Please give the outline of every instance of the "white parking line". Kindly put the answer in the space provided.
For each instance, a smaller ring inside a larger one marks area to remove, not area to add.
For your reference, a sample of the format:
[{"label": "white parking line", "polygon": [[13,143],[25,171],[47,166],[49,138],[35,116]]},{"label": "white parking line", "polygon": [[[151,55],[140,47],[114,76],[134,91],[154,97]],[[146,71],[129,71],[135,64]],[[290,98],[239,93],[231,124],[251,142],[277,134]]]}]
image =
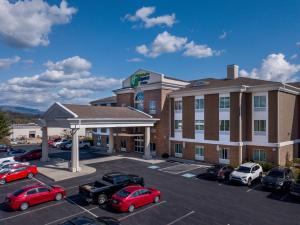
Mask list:
[{"label": "white parking line", "polygon": [[16,181],[18,182],[6,183],[5,185],[1,185],[0,188],[3,187],[5,187],[18,184],[21,183],[28,182],[32,180],[30,179],[24,179],[26,180]]},{"label": "white parking line", "polygon": [[95,217],[99,217],[98,216],[91,212],[89,212],[91,211],[79,205],[67,197],[66,200],[73,204],[77,206],[86,212],[90,214]]},{"label": "white parking line", "polygon": [[158,206],[162,204],[166,203],[166,201],[162,201],[156,204],[154,204],[139,211],[135,212],[123,217],[119,218],[119,221],[121,221],[130,217],[136,215],[145,211],[156,206]]},{"label": "white parking line", "polygon": [[256,189],[259,185],[260,187],[260,184],[258,184],[253,187],[247,190],[246,192],[249,192]]},{"label": "white parking line", "polygon": [[166,224],[168,225],[171,225],[176,223],[181,220],[195,213],[195,211],[192,211],[178,218],[170,223]]},{"label": "white parking line", "polygon": [[23,215],[27,215],[26,214],[42,210],[43,209],[49,208],[51,207],[65,203],[66,203],[66,201],[62,201],[51,205],[45,206],[40,208],[27,211],[16,215],[4,218],[1,218],[0,221],[3,221],[18,217]]},{"label": "white parking line", "polygon": [[[69,216],[64,217],[51,222],[44,224],[47,225],[59,222],[59,221],[67,219],[71,217],[79,215],[85,213],[85,211],[81,211],[81,212],[73,214]],[[97,206],[95,207],[94,207],[88,210],[92,210],[100,207]]]},{"label": "white parking line", "polygon": [[41,184],[46,185],[48,185],[38,179],[34,177],[32,177],[32,180],[34,180],[40,183]]}]

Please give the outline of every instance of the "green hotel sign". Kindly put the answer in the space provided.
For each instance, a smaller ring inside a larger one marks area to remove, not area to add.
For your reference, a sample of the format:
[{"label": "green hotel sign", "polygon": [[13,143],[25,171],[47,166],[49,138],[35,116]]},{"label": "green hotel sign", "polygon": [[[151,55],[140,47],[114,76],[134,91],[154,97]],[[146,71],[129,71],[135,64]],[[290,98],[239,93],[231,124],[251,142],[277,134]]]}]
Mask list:
[{"label": "green hotel sign", "polygon": [[150,77],[150,73],[148,72],[142,72],[134,74],[133,74],[130,81],[131,87],[135,87],[134,88],[140,85],[143,85],[148,83]]}]

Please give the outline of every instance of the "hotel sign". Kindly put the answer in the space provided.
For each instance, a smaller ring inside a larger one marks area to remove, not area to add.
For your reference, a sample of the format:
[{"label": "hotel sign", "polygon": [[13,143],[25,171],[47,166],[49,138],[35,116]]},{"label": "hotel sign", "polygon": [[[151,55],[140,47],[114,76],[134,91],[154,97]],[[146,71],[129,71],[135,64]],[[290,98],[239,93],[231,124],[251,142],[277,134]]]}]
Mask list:
[{"label": "hotel sign", "polygon": [[150,78],[150,73],[148,72],[141,72],[139,73],[133,74],[130,81],[131,87],[135,88],[139,86],[139,85],[143,85],[148,84],[148,82]]}]

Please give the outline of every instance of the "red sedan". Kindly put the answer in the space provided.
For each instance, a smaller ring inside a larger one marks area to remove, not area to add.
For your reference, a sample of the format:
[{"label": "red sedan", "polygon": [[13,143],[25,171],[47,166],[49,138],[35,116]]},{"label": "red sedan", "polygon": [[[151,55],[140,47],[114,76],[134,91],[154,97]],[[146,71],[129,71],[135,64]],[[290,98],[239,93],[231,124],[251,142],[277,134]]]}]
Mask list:
[{"label": "red sedan", "polygon": [[16,161],[20,161],[24,162],[27,161],[40,159],[42,156],[42,150],[40,149],[34,149],[36,150],[32,150],[25,152],[25,153],[14,157],[15,162]]},{"label": "red sedan", "polygon": [[0,184],[5,184],[5,183],[20,179],[26,178],[26,177],[30,179],[35,175],[38,173],[37,167],[34,165],[29,165],[19,164],[19,165],[11,169],[8,169],[0,171]]},{"label": "red sedan", "polygon": [[111,203],[112,208],[119,210],[117,211],[126,212],[133,212],[135,208],[136,208],[152,203],[156,203],[160,201],[161,195],[160,191],[157,190],[152,188],[147,188],[140,186],[129,186],[122,189],[112,196]]},{"label": "red sedan", "polygon": [[31,206],[55,200],[57,201],[61,200],[66,196],[66,192],[65,191],[62,187],[54,185],[53,186],[49,186],[41,184],[36,184],[32,185],[26,186],[25,187],[13,193],[7,195],[6,199],[6,203],[10,208],[14,210],[18,210],[19,209],[23,211],[27,209],[30,205]]}]

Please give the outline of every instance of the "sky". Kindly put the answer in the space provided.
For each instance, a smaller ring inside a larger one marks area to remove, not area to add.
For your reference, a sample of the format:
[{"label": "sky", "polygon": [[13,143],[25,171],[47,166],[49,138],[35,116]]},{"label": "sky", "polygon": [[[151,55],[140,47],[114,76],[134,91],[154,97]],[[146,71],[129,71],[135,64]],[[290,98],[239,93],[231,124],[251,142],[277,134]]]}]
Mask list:
[{"label": "sky", "polygon": [[121,81],[140,68],[162,73],[179,79],[190,80],[209,77],[222,78],[226,77],[226,65],[231,64],[239,65],[241,76],[285,82],[300,81],[300,1],[262,0],[241,1],[235,0],[220,1],[214,0],[207,1],[191,0],[184,1],[174,0],[170,1],[164,0],[157,1],[147,0],[78,0],[74,1],[46,0],[0,0],[0,105],[26,106],[44,110],[55,102],[86,104],[92,100],[112,95],[112,90],[121,87]]}]

